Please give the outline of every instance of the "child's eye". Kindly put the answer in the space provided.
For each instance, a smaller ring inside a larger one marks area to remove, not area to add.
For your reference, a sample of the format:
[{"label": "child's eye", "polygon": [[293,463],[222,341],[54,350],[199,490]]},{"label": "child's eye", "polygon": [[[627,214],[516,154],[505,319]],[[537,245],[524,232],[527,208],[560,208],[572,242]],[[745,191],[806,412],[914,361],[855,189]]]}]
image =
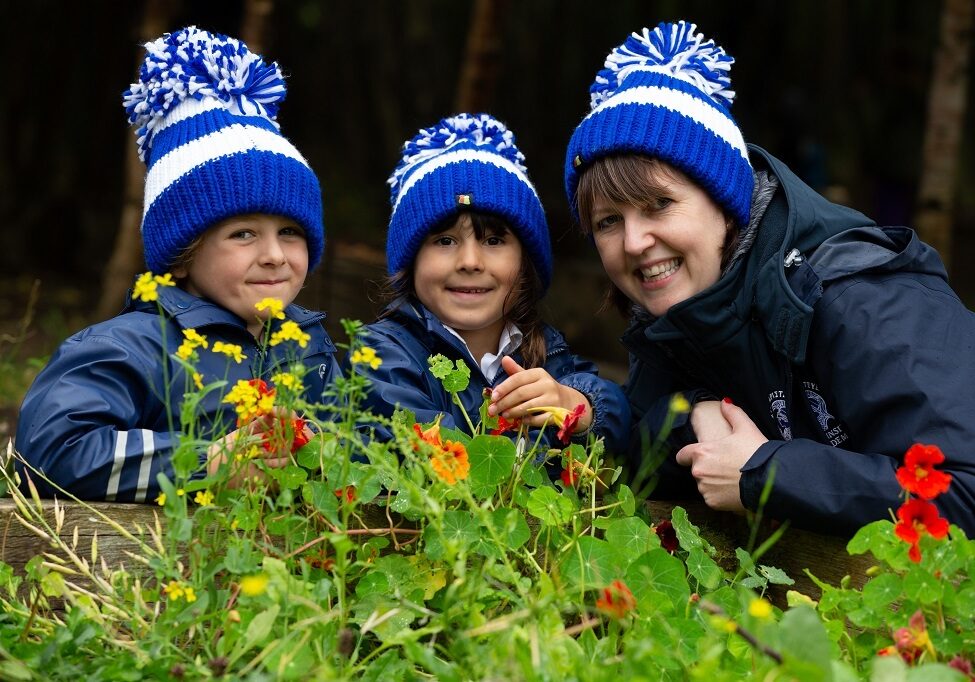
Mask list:
[{"label": "child's eye", "polygon": [[498,246],[502,245],[506,242],[502,237],[495,235],[485,238],[485,244],[489,246]]},{"label": "child's eye", "polygon": [[452,237],[442,235],[434,238],[432,242],[434,245],[441,246],[450,246],[454,241]]},{"label": "child's eye", "polygon": [[254,237],[254,232],[251,230],[243,229],[232,232],[229,236],[230,239],[238,240],[239,239],[246,239]]},{"label": "child's eye", "polygon": [[287,226],[289,227],[284,227],[279,230],[279,234],[282,236],[289,236],[294,237],[305,238],[304,230],[298,227],[292,226]]}]

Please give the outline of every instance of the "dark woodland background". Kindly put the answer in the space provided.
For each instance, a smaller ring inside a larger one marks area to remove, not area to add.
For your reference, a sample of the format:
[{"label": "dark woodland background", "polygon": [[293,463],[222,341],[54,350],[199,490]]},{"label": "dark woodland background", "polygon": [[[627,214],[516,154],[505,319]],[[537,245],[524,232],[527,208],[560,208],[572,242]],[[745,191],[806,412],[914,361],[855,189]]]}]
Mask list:
[{"label": "dark woodland background", "polygon": [[[914,224],[923,169],[922,150],[943,10],[971,7],[973,0],[819,0],[732,2],[617,0],[444,1],[224,0],[171,3],[159,0],[71,2],[3,0],[0,52],[4,72],[0,103],[0,316],[0,332],[21,329],[33,281],[41,280],[24,354],[42,355],[65,335],[121,308],[121,295],[99,305],[107,265],[115,247],[125,195],[126,158],[135,148],[120,101],[143,54],[139,43],[189,24],[243,38],[245,29],[259,38],[258,52],[283,66],[290,88],[279,117],[283,131],[307,157],[323,183],[327,259],[310,280],[299,302],[327,311],[332,335],[340,338],[340,317],[373,318],[380,305],[370,282],[383,276],[384,234],[389,208],[386,178],[395,165],[401,144],[420,128],[456,111],[458,101],[474,102],[507,123],[515,133],[548,214],[556,258],[556,280],[543,308],[549,320],[565,331],[575,350],[598,360],[616,377],[626,358],[615,340],[624,323],[611,311],[596,314],[604,284],[596,255],[571,225],[562,186],[563,151],[574,126],[588,110],[588,88],[606,53],[634,30],[664,20],[689,19],[737,59],[730,76],[738,96],[733,111],[746,139],[781,157],[814,188],[887,224]],[[961,106],[961,131],[953,204],[946,205],[955,240],[943,250],[955,286],[971,308],[975,303],[975,270],[966,262],[975,252],[975,212],[972,89]],[[480,81],[464,75],[462,67],[478,7],[493,11]],[[162,30],[142,35],[154,23]]]}]

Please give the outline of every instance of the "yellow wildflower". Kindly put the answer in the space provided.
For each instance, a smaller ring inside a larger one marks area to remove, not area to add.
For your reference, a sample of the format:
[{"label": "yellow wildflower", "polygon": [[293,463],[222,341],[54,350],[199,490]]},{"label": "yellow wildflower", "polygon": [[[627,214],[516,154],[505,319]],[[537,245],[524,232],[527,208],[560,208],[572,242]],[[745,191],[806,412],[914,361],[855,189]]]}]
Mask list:
[{"label": "yellow wildflower", "polygon": [[691,407],[689,402],[682,393],[675,393],[670,402],[670,411],[676,414],[685,414],[690,412]]},{"label": "yellow wildflower", "polygon": [[178,348],[176,352],[177,357],[183,360],[189,360],[192,355],[194,351],[194,347],[189,341],[184,341]]},{"label": "yellow wildflower", "polygon": [[197,597],[196,597],[194,588],[188,585],[184,587],[184,597],[188,604],[196,601]]},{"label": "yellow wildflower", "polygon": [[255,305],[256,310],[260,312],[266,310],[268,311],[268,319],[274,318],[281,319],[285,319],[285,316],[283,312],[284,306],[283,302],[278,299],[268,297],[263,299],[257,303]]},{"label": "yellow wildflower", "polygon": [[140,300],[150,302],[158,300],[157,283],[154,279],[151,272],[144,272],[137,279],[134,287],[132,296],[134,300]]},{"label": "yellow wildflower", "polygon": [[263,380],[253,379],[255,380],[239,380],[225,396],[223,402],[233,404],[238,415],[238,420],[240,424],[246,423],[258,416],[269,413],[273,409],[275,390],[269,389]]},{"label": "yellow wildflower", "polygon": [[204,387],[202,380],[202,376],[199,372],[194,372],[192,376],[194,384],[198,390],[202,390]]},{"label": "yellow wildflower", "polygon": [[180,497],[185,495],[185,490],[181,488],[180,488],[176,490],[176,492],[177,496],[181,496]]},{"label": "yellow wildflower", "polygon": [[178,581],[171,581],[163,588],[163,593],[170,599],[174,601],[184,597],[185,593],[184,587],[182,583]]},{"label": "yellow wildflower", "polygon": [[199,347],[208,348],[209,346],[207,339],[204,335],[199,334],[195,329],[190,328],[183,330],[183,334],[186,341],[191,343],[195,347]]},{"label": "yellow wildflower", "polygon": [[267,574],[262,572],[258,574],[243,577],[240,582],[241,592],[247,596],[258,596],[264,593],[269,582],[269,578]]},{"label": "yellow wildflower", "polygon": [[367,364],[374,370],[378,369],[382,365],[382,360],[376,353],[375,349],[365,346],[360,349],[356,349],[351,356],[351,363],[356,364]]},{"label": "yellow wildflower", "polygon": [[282,372],[272,376],[272,382],[278,386],[282,386],[296,392],[301,392],[304,388],[302,381],[298,376],[289,372]]},{"label": "yellow wildflower", "polygon": [[270,346],[275,346],[284,341],[289,340],[296,341],[301,348],[305,348],[310,340],[310,335],[302,331],[295,321],[290,320],[283,323],[280,329],[272,334],[269,343]]},{"label": "yellow wildflower", "polygon": [[221,353],[233,359],[238,364],[248,357],[243,354],[241,345],[226,343],[220,341],[214,343],[212,350],[216,353]]},{"label": "yellow wildflower", "polygon": [[193,500],[198,504],[202,506],[207,506],[212,504],[214,500],[214,496],[212,492],[208,490],[202,490],[197,492]]},{"label": "yellow wildflower", "polygon": [[755,598],[750,603],[748,609],[749,614],[753,617],[764,620],[772,616],[772,606],[768,601],[762,598]]},{"label": "yellow wildflower", "polygon": [[160,506],[164,506],[166,502],[166,495],[164,492],[160,492],[155,501]]},{"label": "yellow wildflower", "polygon": [[233,519],[230,525],[231,530],[235,530],[239,527],[239,522],[237,518]]},{"label": "yellow wildflower", "polygon": [[167,273],[163,275],[157,275],[153,277],[153,281],[159,286],[170,287],[177,285],[175,281],[173,281],[171,273]]}]

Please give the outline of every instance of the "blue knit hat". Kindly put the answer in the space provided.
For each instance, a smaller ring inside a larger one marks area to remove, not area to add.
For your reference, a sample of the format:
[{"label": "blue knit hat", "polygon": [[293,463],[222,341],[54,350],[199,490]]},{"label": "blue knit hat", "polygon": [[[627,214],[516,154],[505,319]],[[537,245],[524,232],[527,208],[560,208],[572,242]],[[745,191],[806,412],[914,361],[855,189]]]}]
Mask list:
[{"label": "blue knit hat", "polygon": [[392,211],[387,236],[387,267],[390,274],[406,269],[413,261],[424,239],[432,228],[465,209],[491,213],[504,219],[519,238],[533,262],[546,289],[551,281],[552,259],[549,233],[542,205],[527,175],[523,156],[515,144],[513,133],[490,115],[459,114],[442,120],[434,126],[420,130],[416,136],[404,144],[402,158],[390,178]]},{"label": "blue knit hat", "polygon": [[138,78],[123,95],[123,103],[131,124],[137,127],[139,157],[147,164],[142,226],[145,261],[152,272],[165,272],[182,250],[212,225],[231,216],[253,213],[275,214],[294,219],[306,232],[310,270],[320,261],[324,247],[320,182],[301,154],[280,132],[275,117],[286,90],[278,63],[267,64],[238,40],[191,26],[146,44],[147,53]]},{"label": "blue knit hat", "polygon": [[591,111],[574,131],[568,147],[565,168],[565,185],[573,215],[578,219],[576,197],[579,175],[594,160],[613,154],[641,154],[659,159],[681,170],[694,180],[741,225],[747,225],[754,179],[743,137],[729,110],[735,93],[728,89],[731,82],[728,73],[734,60],[720,47],[696,33],[696,25],[682,21],[675,23],[662,23],[652,30],[645,28],[609,53],[591,88]]}]

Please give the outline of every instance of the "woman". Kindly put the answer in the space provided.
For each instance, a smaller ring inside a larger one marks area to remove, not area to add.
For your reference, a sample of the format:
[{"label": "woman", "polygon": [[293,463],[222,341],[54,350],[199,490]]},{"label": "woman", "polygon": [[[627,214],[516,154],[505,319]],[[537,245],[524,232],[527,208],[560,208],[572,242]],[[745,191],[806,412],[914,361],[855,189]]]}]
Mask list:
[{"label": "woman", "polygon": [[592,110],[574,132],[567,152],[566,189],[583,231],[591,234],[618,299],[632,304],[632,322],[622,340],[633,357],[626,389],[636,421],[634,440],[640,456],[661,428],[673,394],[683,392],[692,405],[689,416],[678,419],[668,441],[673,449],[661,466],[658,494],[679,498],[694,486],[712,508],[737,511],[757,508],[764,486],[771,486],[765,513],[825,532],[851,533],[869,521],[888,517],[902,494],[894,473],[913,442],[939,445],[947,458],[942,468],[954,477],[949,491],[936,500],[943,515],[972,535],[975,528],[975,318],[949,286],[940,257],[908,228],[879,227],[856,211],[827,202],[766,151],[746,144],[728,109],[734,96],[727,73],[733,60],[712,41],[704,41],[693,24],[679,22],[636,33],[609,55],[592,88]]}]

